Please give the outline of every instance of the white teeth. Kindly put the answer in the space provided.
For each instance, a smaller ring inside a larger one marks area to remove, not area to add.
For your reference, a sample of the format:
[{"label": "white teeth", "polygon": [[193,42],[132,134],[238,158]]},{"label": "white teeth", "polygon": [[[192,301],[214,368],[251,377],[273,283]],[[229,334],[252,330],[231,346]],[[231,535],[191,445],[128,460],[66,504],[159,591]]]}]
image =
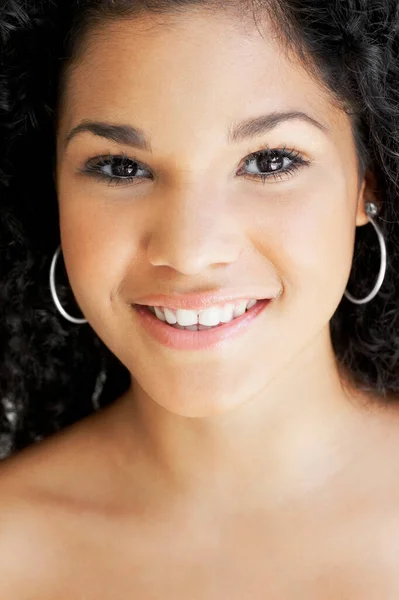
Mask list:
[{"label": "white teeth", "polygon": [[220,321],[224,323],[227,323],[231,321],[234,317],[234,305],[232,304],[226,304],[222,309],[220,312]]},{"label": "white teeth", "polygon": [[220,320],[220,309],[215,307],[211,307],[200,312],[199,317],[198,323],[202,325],[210,326],[214,326],[219,324]]},{"label": "white teeth", "polygon": [[245,311],[248,303],[249,302],[244,300],[238,305],[236,307],[234,311],[234,316],[235,318],[240,316],[245,313]]},{"label": "white teeth", "polygon": [[198,322],[198,315],[197,311],[187,310],[178,309],[177,311],[176,309],[176,314],[177,322],[182,326],[187,326],[196,325]]},{"label": "white teeth", "polygon": [[165,307],[163,308],[166,320],[169,324],[175,324],[177,323],[177,319],[175,313],[171,310]]},{"label": "white teeth", "polygon": [[198,325],[209,327],[216,326],[222,323],[227,323],[236,318],[242,315],[256,304],[258,300],[244,300],[236,304],[229,303],[218,307],[212,307],[198,311],[181,309],[173,310],[166,307],[148,307],[151,312],[156,315],[158,319],[171,325],[175,325],[179,327],[189,328],[196,331]]},{"label": "white teeth", "polygon": [[155,309],[153,309],[156,315],[161,321],[165,322],[166,320],[165,316],[163,312],[160,308],[156,307],[153,308]]}]

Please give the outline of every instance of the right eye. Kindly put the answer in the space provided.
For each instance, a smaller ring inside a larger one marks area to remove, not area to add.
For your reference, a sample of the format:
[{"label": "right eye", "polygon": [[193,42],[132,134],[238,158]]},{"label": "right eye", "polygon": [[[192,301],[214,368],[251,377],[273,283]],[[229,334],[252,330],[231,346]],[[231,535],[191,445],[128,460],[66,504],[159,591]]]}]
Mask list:
[{"label": "right eye", "polygon": [[129,158],[125,155],[103,155],[91,158],[86,164],[84,168],[77,170],[81,173],[88,174],[95,177],[100,181],[104,181],[109,185],[128,185],[133,183],[135,179],[142,179],[142,176],[138,176],[138,172],[143,171],[150,172],[142,166],[136,161]]}]

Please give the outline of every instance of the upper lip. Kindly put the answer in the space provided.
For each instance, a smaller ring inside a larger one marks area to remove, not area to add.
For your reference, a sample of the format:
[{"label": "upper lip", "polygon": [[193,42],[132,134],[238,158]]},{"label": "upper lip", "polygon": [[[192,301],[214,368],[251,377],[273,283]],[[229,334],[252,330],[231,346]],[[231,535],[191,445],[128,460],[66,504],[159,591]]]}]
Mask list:
[{"label": "upper lip", "polygon": [[236,303],[242,300],[249,300],[254,299],[261,300],[273,298],[276,295],[264,296],[261,297],[251,293],[245,294],[241,292],[233,293],[220,293],[213,292],[209,293],[192,293],[181,295],[151,295],[140,297],[134,304],[150,306],[160,306],[170,308],[174,310],[182,309],[189,310],[201,310],[211,306],[223,305],[227,303]]}]

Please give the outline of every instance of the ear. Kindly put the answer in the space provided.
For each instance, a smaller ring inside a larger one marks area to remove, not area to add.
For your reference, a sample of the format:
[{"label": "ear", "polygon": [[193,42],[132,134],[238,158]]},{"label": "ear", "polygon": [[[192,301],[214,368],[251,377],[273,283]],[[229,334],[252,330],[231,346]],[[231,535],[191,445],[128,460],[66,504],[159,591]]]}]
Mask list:
[{"label": "ear", "polygon": [[367,214],[365,211],[365,204],[368,202],[373,202],[378,208],[380,204],[378,197],[376,177],[370,170],[367,170],[364,177],[359,191],[357,204],[356,223],[357,226],[363,226],[369,222]]}]

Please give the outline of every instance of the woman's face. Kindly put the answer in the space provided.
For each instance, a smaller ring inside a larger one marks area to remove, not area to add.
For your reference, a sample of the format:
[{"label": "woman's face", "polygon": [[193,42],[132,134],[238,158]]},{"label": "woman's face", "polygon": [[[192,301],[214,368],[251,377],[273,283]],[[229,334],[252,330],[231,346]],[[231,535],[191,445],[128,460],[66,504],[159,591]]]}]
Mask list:
[{"label": "woman's face", "polygon": [[[329,352],[329,322],[343,295],[351,268],[355,226],[368,222],[363,210],[364,186],[359,187],[356,155],[349,118],[335,107],[325,91],[296,62],[294,56],[285,56],[266,27],[263,35],[226,16],[213,17],[194,11],[156,23],[153,18],[109,24],[93,33],[67,81],[57,139],[57,180],[62,248],[72,290],[89,324],[123,363],[146,394],[169,411],[186,416],[203,416],[225,411],[254,396],[317,344]],[[242,298],[267,298],[278,296],[240,334],[211,349],[185,350],[167,347],[149,335],[132,305],[151,294],[181,295],[209,291],[233,293]],[[268,160],[256,157],[245,163],[250,154],[267,148],[275,151]],[[114,125],[140,129],[140,135],[115,133]],[[240,123],[263,115],[255,127],[238,127]],[[269,118],[284,113],[303,113],[303,118]],[[90,121],[108,125],[74,130],[77,126]],[[109,154],[119,158],[124,153],[127,159],[110,163]],[[115,184],[108,175],[120,177]]]}]

